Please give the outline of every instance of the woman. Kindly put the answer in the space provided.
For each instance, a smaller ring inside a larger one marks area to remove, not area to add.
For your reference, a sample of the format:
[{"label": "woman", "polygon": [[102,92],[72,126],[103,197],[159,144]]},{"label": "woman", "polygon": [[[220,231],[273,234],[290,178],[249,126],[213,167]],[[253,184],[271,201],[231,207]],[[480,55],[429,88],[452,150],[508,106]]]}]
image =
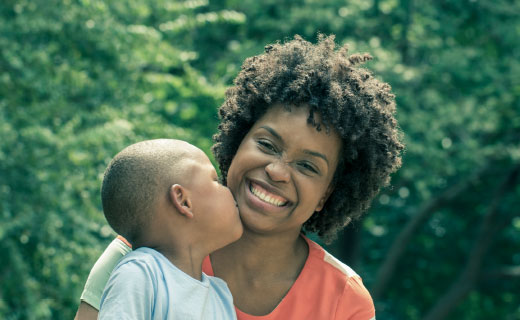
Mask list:
[{"label": "woman", "polygon": [[[390,174],[399,167],[402,147],[397,123],[394,117],[395,103],[388,84],[378,81],[366,70],[356,65],[371,58],[367,55],[347,55],[346,47],[335,50],[334,37],[321,37],[315,46],[297,36],[291,42],[267,46],[263,54],[247,59],[219,111],[221,120],[213,149],[224,180],[236,199],[245,232],[240,240],[210,255],[202,265],[206,273],[224,279],[232,292],[239,319],[371,319],[375,317],[373,302],[358,275],[303,235],[305,231],[315,232],[326,241],[330,241],[338,231],[365,211],[381,187],[388,183]],[[87,283],[77,317],[93,319],[97,314],[95,296]],[[109,262],[98,261],[89,278],[102,282],[96,267],[109,272],[116,257]],[[104,255],[121,256],[117,249],[109,249]],[[129,248],[117,241],[123,252]]]}]

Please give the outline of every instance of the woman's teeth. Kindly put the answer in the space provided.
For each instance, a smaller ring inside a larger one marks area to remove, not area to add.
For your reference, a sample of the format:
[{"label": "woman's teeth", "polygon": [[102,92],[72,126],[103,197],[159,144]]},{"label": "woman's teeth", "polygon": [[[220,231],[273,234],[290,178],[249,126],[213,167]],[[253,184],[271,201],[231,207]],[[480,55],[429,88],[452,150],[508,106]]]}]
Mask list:
[{"label": "woman's teeth", "polygon": [[263,191],[256,188],[251,184],[250,187],[251,192],[258,198],[267,203],[280,207],[286,204],[286,201],[283,201],[267,194]]}]

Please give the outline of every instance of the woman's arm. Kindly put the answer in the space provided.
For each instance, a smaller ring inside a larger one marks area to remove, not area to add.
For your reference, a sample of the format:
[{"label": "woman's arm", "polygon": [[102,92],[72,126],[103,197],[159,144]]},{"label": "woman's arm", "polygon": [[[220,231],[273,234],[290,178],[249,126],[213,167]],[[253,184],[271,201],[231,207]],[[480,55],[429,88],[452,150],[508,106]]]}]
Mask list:
[{"label": "woman's arm", "polygon": [[76,315],[74,319],[75,320],[96,320],[98,317],[98,310],[93,307],[87,303],[83,301],[81,301]]},{"label": "woman's arm", "polygon": [[81,302],[76,315],[75,319],[82,320],[97,319],[101,298],[104,288],[113,269],[120,259],[131,250],[130,244],[122,237],[119,236],[113,240],[98,259],[91,270],[81,296]]}]

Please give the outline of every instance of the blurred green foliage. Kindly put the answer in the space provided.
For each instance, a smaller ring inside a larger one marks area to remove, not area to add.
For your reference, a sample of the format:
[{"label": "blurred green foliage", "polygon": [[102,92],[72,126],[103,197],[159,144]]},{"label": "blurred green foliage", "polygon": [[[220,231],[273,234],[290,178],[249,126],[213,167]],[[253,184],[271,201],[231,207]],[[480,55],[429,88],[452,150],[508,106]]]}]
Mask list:
[{"label": "blurred green foliage", "polygon": [[0,3],[0,215],[0,319],[69,319],[74,316],[84,281],[94,261],[114,235],[101,214],[99,189],[106,164],[121,149],[132,142],[159,137],[177,137],[195,143],[208,152],[218,122],[216,110],[244,58],[261,52],[264,45],[299,34],[314,42],[317,32],[334,33],[339,44],[348,43],[352,52],[368,51],[376,58],[366,66],[392,85],[397,97],[399,119],[406,145],[402,169],[394,175],[391,186],[383,190],[364,219],[347,228],[329,250],[358,270],[374,296],[379,319],[520,319],[519,273],[520,263],[520,190],[518,177],[520,154],[520,2],[512,0],[465,0],[457,1],[391,0],[315,1],[191,0],[187,1],[145,0],[5,0]]}]

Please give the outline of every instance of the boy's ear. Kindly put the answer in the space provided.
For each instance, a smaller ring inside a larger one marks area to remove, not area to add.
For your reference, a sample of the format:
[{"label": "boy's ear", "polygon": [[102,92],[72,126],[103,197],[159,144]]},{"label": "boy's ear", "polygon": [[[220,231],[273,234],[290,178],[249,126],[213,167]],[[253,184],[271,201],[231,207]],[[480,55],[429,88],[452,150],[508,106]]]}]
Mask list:
[{"label": "boy's ear", "polygon": [[170,187],[169,196],[172,203],[179,213],[184,216],[188,218],[193,218],[193,211],[192,202],[189,196],[188,190],[179,184],[175,184]]}]

